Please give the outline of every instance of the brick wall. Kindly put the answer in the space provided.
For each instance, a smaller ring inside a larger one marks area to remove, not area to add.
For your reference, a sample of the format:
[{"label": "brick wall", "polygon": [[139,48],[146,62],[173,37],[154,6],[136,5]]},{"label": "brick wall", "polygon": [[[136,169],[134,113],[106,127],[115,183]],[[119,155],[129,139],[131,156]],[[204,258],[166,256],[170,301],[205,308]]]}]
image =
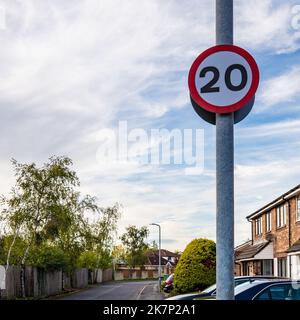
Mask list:
[{"label": "brick wall", "polygon": [[276,222],[277,224],[276,217],[276,208],[272,209],[273,219],[272,219],[274,223],[274,227],[273,231],[275,236],[274,247],[274,256],[277,257],[282,257],[287,256],[286,251],[289,247],[289,222],[290,224],[287,202],[283,203],[286,207],[286,225],[282,227],[278,228],[277,227]]},{"label": "brick wall", "polygon": [[[265,240],[268,234],[272,234],[275,236],[273,240],[274,248],[274,256],[279,258],[280,257],[284,257],[288,254],[286,252],[289,247],[300,238],[300,221],[296,222],[297,203],[296,198],[298,197],[294,197],[285,202],[286,208],[286,225],[280,228],[277,228],[276,213],[276,208],[274,208],[270,211],[271,213],[271,231],[266,233],[266,216],[265,212],[262,216],[262,235],[256,235],[256,231],[255,224],[256,219],[252,220],[252,238],[254,243],[259,242]],[[290,214],[288,213],[290,209]]]},{"label": "brick wall", "polygon": [[296,197],[295,197],[290,200],[291,219],[291,245],[297,241],[300,237],[300,221],[296,221],[297,214],[296,216],[297,208],[297,204]]}]

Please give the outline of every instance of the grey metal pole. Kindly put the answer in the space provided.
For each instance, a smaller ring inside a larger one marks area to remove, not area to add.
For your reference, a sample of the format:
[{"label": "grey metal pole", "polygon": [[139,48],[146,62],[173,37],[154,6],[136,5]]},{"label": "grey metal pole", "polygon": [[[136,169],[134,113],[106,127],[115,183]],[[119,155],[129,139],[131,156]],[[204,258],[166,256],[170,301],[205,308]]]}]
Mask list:
[{"label": "grey metal pole", "polygon": [[[233,113],[229,114],[216,114],[216,196],[217,218],[216,256],[217,278],[217,300],[234,300],[234,120]],[[233,44],[233,0],[216,0],[216,44]]]},{"label": "grey metal pole", "polygon": [[159,225],[158,224],[159,228],[159,291],[161,291],[161,226]]},{"label": "grey metal pole", "polygon": [[151,223],[150,225],[153,225],[158,226],[159,230],[159,271],[158,269],[159,277],[159,291],[161,291],[161,226],[159,224],[155,223]]}]

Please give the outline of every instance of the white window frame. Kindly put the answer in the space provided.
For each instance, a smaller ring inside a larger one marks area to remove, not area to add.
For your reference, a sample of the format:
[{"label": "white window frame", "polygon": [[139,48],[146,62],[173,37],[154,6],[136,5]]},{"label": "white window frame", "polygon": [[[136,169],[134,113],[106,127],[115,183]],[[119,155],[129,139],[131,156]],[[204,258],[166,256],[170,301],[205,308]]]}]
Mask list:
[{"label": "white window frame", "polygon": [[279,228],[286,226],[286,205],[284,204],[276,208],[276,227]]},{"label": "white window frame", "polygon": [[262,217],[258,217],[260,218],[255,219],[255,232],[256,236],[258,236],[262,234]]},{"label": "white window frame", "polygon": [[271,211],[269,212],[267,212],[265,216],[266,222],[266,232],[270,232],[272,229],[271,213]]},{"label": "white window frame", "polygon": [[300,221],[300,195],[299,195],[296,200],[296,221]]}]

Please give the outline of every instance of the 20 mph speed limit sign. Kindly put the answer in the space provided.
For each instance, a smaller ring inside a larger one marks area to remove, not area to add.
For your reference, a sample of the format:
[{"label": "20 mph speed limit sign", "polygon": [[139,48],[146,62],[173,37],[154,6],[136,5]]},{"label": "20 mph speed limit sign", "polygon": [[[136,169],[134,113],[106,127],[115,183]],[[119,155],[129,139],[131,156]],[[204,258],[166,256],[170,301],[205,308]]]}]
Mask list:
[{"label": "20 mph speed limit sign", "polygon": [[236,111],[244,107],[254,96],[258,86],[259,80],[259,71],[256,63],[254,59],[248,52],[241,48],[233,45],[217,45],[206,50],[198,56],[192,65],[189,74],[188,83],[191,96],[198,106],[210,112],[217,113],[228,113]]}]

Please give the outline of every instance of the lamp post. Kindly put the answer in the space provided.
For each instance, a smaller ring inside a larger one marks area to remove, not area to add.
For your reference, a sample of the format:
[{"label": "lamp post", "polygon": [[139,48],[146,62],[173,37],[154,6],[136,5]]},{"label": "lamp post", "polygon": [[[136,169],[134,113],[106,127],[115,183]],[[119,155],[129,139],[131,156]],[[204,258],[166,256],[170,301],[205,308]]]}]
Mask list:
[{"label": "lamp post", "polygon": [[159,224],[155,223],[151,223],[150,225],[158,226],[159,230],[159,291],[161,291],[161,226]]}]

